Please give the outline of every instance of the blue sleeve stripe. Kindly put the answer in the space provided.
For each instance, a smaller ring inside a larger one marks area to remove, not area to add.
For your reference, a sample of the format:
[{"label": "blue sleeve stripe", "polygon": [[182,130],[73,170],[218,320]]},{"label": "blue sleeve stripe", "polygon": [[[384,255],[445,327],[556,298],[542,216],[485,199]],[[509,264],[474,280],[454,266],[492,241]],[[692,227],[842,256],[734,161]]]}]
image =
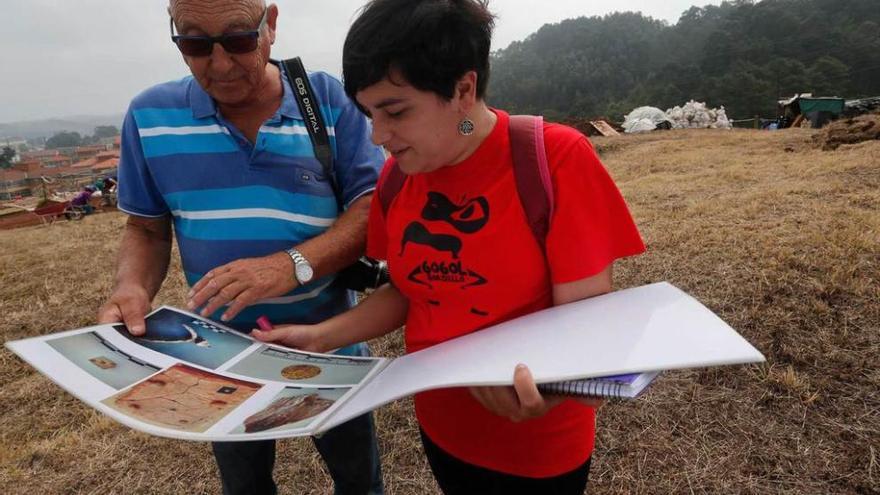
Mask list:
[{"label": "blue sleeve stripe", "polygon": [[302,239],[306,239],[319,235],[328,229],[327,227],[311,225],[286,219],[272,218],[228,218],[194,219],[182,217],[175,215],[175,229],[179,234],[193,239],[208,240],[245,240],[256,241]]},{"label": "blue sleeve stripe", "polygon": [[199,119],[193,118],[191,107],[179,108],[148,108],[133,109],[133,112],[138,128],[143,129],[157,127],[174,127],[197,126],[215,122],[213,118],[207,119]]},{"label": "blue sleeve stripe", "polygon": [[167,194],[163,197],[171,209],[191,212],[217,210],[248,209],[270,209],[296,213],[310,217],[333,220],[337,214],[337,206],[334,198],[307,194],[289,192],[273,187],[260,185],[236,188],[183,191]]},{"label": "blue sleeve stripe", "polygon": [[142,142],[144,153],[147,158],[180,154],[221,153],[240,151],[232,137],[222,133],[214,134],[192,135],[165,135],[143,138]]}]

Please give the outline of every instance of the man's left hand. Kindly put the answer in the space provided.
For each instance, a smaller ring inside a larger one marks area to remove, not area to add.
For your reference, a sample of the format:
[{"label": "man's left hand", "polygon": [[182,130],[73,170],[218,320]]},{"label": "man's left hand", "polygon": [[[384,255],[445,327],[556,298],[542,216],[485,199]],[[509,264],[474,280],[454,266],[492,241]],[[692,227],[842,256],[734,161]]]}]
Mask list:
[{"label": "man's left hand", "polygon": [[571,399],[596,408],[600,407],[604,403],[601,399],[581,398],[576,398],[554,395],[545,397],[541,395],[527,366],[520,364],[515,369],[513,386],[477,387],[471,387],[470,391],[477,401],[487,409],[495,414],[509,419],[514,422],[518,422],[543,416],[555,407],[566,400]]},{"label": "man's left hand", "polygon": [[264,257],[241,259],[213,269],[194,285],[190,292],[187,307],[191,310],[204,306],[200,314],[207,317],[223,306],[229,305],[220,319],[227,321],[233,318],[246,307],[263,299],[280,296],[294,289],[297,285],[293,272],[294,268],[290,258],[284,251]]}]

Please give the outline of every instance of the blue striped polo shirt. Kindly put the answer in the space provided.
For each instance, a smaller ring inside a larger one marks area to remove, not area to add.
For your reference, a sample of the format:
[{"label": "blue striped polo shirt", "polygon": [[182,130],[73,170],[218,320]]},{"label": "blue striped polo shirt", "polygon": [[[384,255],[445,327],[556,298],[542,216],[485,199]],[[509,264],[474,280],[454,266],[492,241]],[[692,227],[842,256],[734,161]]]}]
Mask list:
[{"label": "blue striped polo shirt", "polygon": [[[311,141],[289,84],[282,71],[284,95],[278,112],[261,126],[255,142],[251,144],[237,128],[223,118],[212,99],[191,76],[152,87],[133,99],[123,124],[118,193],[119,208],[129,214],[150,218],[171,214],[187,282],[192,286],[209,270],[241,258],[258,257],[284,250],[325,232],[340,214],[332,187],[314,154]],[[370,124],[346,96],[340,81],[320,71],[308,75],[328,128],[335,159],[335,172],[345,206],[374,189],[384,159],[382,151],[370,142]],[[260,314],[276,323],[315,323],[348,309],[354,302],[349,292],[333,283],[333,275],[314,281],[283,296],[262,301],[242,311],[229,325],[242,330],[251,330]]]}]

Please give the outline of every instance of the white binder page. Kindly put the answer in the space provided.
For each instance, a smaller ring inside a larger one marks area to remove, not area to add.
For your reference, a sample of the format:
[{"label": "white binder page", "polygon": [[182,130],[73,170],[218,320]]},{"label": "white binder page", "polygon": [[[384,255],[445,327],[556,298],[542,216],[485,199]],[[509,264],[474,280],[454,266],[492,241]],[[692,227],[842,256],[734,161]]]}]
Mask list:
[{"label": "white binder page", "polygon": [[425,390],[460,386],[512,384],[514,369],[519,362],[528,365],[536,381],[542,383],[653,370],[664,370],[756,362],[764,361],[764,356],[727,324],[695,299],[668,283],[656,284],[624,290],[549,309],[500,324],[394,360],[320,428],[326,429],[394,400]]}]

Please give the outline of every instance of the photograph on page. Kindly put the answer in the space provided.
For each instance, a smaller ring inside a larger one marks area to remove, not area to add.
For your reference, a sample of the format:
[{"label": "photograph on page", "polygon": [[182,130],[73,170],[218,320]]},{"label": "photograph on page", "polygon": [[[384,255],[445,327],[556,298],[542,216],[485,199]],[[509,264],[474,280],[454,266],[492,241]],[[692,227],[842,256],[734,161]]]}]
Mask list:
[{"label": "photograph on page", "polygon": [[252,345],[252,340],[230,330],[221,327],[207,320],[169,308],[164,306],[146,317],[146,334],[134,337],[122,323],[113,326],[123,336],[145,347],[160,353],[168,355],[183,361],[211,369],[216,369]]},{"label": "photograph on page", "polygon": [[261,388],[260,384],[228,377],[195,368],[182,364],[177,364],[101,402],[106,405],[123,414],[148,424],[186,432],[203,433],[234,409],[243,403]]}]

